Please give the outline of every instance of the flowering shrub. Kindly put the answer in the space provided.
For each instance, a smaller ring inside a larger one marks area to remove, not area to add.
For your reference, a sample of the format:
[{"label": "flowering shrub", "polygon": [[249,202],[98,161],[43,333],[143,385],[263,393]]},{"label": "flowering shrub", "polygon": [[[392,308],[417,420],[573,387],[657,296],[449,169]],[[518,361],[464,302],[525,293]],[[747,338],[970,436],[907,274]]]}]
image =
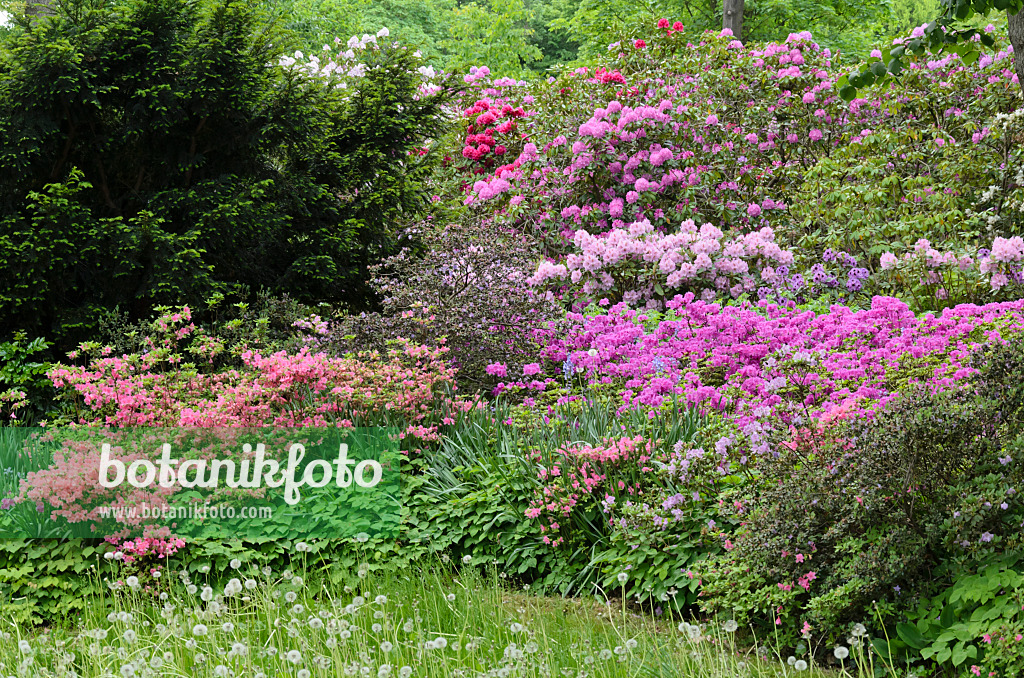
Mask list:
[{"label": "flowering shrub", "polygon": [[670,290],[701,292],[706,300],[714,299],[716,291],[726,291],[734,296],[757,289],[759,277],[765,277],[774,265],[792,265],[794,254],[782,250],[774,240],[774,233],[767,227],[740,237],[725,238],[721,230],[707,223],[698,228],[692,220],[684,222],[677,233],[666,235],[655,232],[650,222],[646,220],[629,225],[629,229],[613,229],[603,237],[596,237],[581,229],[573,237],[579,252],[568,255],[565,264],[542,263],[529,282],[539,285],[553,279],[582,283],[581,293],[590,298],[608,291],[630,303],[671,293]]},{"label": "flowering shrub", "polygon": [[[709,518],[718,493],[713,474],[705,474],[698,468],[705,451],[691,448],[692,432],[688,439],[650,441],[639,435],[608,438],[595,444],[565,445],[554,450],[535,450],[530,457],[538,466],[537,476],[540,482],[524,515],[538,526],[542,541],[563,553],[597,547],[594,537],[595,527],[602,524],[606,542],[591,562],[600,569],[599,583],[606,588],[619,588],[634,601],[678,611],[695,602],[697,583],[687,566],[718,550],[720,544],[708,536],[716,522]],[[629,577],[624,581],[620,578],[624,571]]]},{"label": "flowering shrub", "polygon": [[[565,542],[565,536],[559,532],[560,526],[558,521],[567,519],[574,509],[598,493],[604,496],[603,502],[606,509],[616,501],[607,491],[624,492],[631,497],[643,494],[643,488],[636,478],[630,477],[630,471],[653,472],[652,445],[638,436],[633,438],[625,437],[607,440],[596,446],[585,445],[558,449],[551,454],[550,468],[542,465],[537,477],[545,484],[526,512],[526,517],[538,520],[541,532],[559,535],[554,538],[545,533],[543,543],[557,546]],[[535,452],[534,460],[540,463],[541,453]]]},{"label": "flowering shrub", "polygon": [[454,398],[454,370],[442,362],[446,348],[427,348],[400,341],[385,351],[333,358],[305,347],[292,354],[282,351],[265,356],[254,350],[241,352],[241,367],[207,373],[186,362],[179,344],[196,331],[186,309],[157,319],[169,328],[163,342],[145,353],[113,356],[109,347],[88,346],[85,366],[55,366],[48,375],[60,392],[73,422],[113,426],[250,427],[343,426],[385,426],[401,421],[405,434],[425,440],[436,439],[438,425],[451,407],[466,409],[470,404]]},{"label": "flowering shrub", "polygon": [[[973,101],[978,111],[1004,112],[1014,97],[1006,53],[1001,51],[978,68],[969,68],[948,57],[940,63],[916,64],[905,83],[875,92],[878,100],[858,100],[847,106],[832,90],[830,54],[813,43],[807,34],[792,35],[786,44],[735,48],[726,37],[703,36],[700,44],[680,42],[677,36],[654,39],[663,42],[661,53],[629,51],[618,58],[626,78],[636,79],[634,101],[605,100],[581,126],[575,139],[544,134],[533,140],[544,161],[528,165],[509,176],[537,186],[547,213],[551,231],[576,222],[597,229],[610,227],[617,211],[626,222],[648,217],[657,226],[662,226],[655,213],[660,206],[669,224],[690,217],[717,225],[743,225],[749,220],[770,219],[773,211],[802,200],[801,193],[772,195],[767,207],[763,202],[765,185],[797,189],[804,172],[838,147],[865,152],[864,141],[876,128],[908,117],[899,109],[926,96],[929,104],[937,98],[965,106],[944,128],[963,123],[967,103]],[[576,93],[581,108],[604,93],[582,69],[566,76],[572,90],[557,82],[548,95]],[[958,89],[936,93],[935,80],[953,77]],[[582,188],[576,212],[562,214]],[[538,98],[539,118],[545,118],[547,98]],[[768,95],[779,83],[785,87],[781,97]],[[977,98],[978,86],[993,98]],[[916,117],[918,127],[926,127],[929,121]],[[687,144],[676,141],[683,129]],[[541,151],[541,139],[552,140]],[[533,161],[530,151],[522,160]]]},{"label": "flowering shrub", "polygon": [[1019,337],[1012,343],[975,356],[972,363],[981,369],[962,388],[940,393],[923,386],[907,390],[870,418],[849,410],[831,419],[827,426],[779,447],[779,456],[762,457],[756,462],[758,482],[738,492],[746,501],[743,527],[732,535],[733,549],[702,566],[704,608],[724,611],[780,634],[794,645],[805,622],[823,631],[828,642],[842,639],[837,634],[858,621],[892,624],[921,597],[931,596],[950,584],[956,567],[969,569],[1001,552],[1013,552],[1019,544],[1019,526],[1024,514],[1015,497],[1023,477],[1016,457],[1022,448]]},{"label": "flowering shrub", "polygon": [[[1012,206],[1021,202],[1020,162],[1018,116],[1010,114],[1018,95],[1010,50],[998,50],[972,65],[953,54],[912,60],[904,79],[865,91],[849,105],[835,92],[836,71],[830,54],[804,33],[791,35],[784,44],[742,45],[726,34],[694,37],[669,29],[610,53],[604,65],[570,71],[536,86],[492,81],[484,68],[471,75],[465,114],[473,118],[462,154],[471,162],[480,178],[467,187],[471,218],[492,219],[535,236],[545,251],[532,280],[557,284],[550,291],[640,303],[688,291],[726,299],[739,297],[854,302],[864,294],[900,292],[886,280],[869,281],[885,251],[902,252],[924,236],[976,252],[980,238],[991,239],[1019,228]],[[500,120],[517,109],[525,112],[515,123],[516,144],[479,138]],[[706,224],[722,233],[717,248],[703,253],[687,237],[693,224]],[[765,231],[775,252],[725,253],[725,247]],[[522,150],[503,164],[490,157],[497,146]],[[922,297],[913,307],[926,310],[947,306],[942,298]],[[997,295],[957,299],[972,302],[1012,298],[1015,289]]]},{"label": "flowering shrub", "polygon": [[880,256],[879,274],[872,280],[878,287],[908,291],[918,309],[935,309],[962,303],[972,303],[984,300],[1001,298],[1016,299],[1022,296],[1024,280],[1024,242],[1019,235],[1012,238],[995,238],[991,249],[980,248],[973,257],[965,249],[941,251],[932,247],[928,240],[920,238],[911,250],[898,257],[890,251]]},{"label": "flowering shrub", "polygon": [[[155,506],[163,505],[173,493],[173,489],[158,486],[144,489],[132,487],[105,488],[100,485],[100,476],[94,444],[84,444],[70,441],[55,451],[52,465],[45,469],[28,473],[21,485],[21,492],[18,501],[28,500],[30,508],[41,504],[49,508],[51,519],[58,518],[69,524],[93,521],[98,524],[106,523],[109,528],[108,534],[115,535],[127,525],[138,526],[144,522],[141,516],[119,516],[115,519],[101,520],[100,511],[114,505]],[[147,454],[138,453],[119,456],[124,463],[149,457]]]},{"label": "flowering shrub", "polygon": [[[1021,329],[1023,301],[978,306],[962,305],[935,315],[915,316],[900,299],[875,297],[870,309],[855,311],[839,306],[821,314],[766,302],[727,307],[694,299],[692,293],[672,299],[665,315],[636,311],[623,304],[592,314],[567,314],[571,323],[565,333],[548,337],[543,353],[549,374],[560,372],[562,364],[569,359],[587,383],[614,385],[620,394],[622,407],[658,407],[675,395],[681,402],[730,413],[740,429],[779,423],[786,426],[825,413],[847,401],[857,402],[869,410],[872,402],[884,403],[899,387],[915,380],[942,387],[958,382],[974,371],[966,361],[978,341]],[[748,454],[750,446],[739,446]]]},{"label": "flowering shrub", "polygon": [[384,350],[388,339],[405,338],[423,345],[447,348],[446,363],[456,370],[457,382],[469,392],[494,383],[485,366],[498,361],[519,368],[532,360],[538,348],[530,332],[560,317],[560,308],[551,296],[531,291],[526,281],[533,260],[531,243],[520,234],[499,232],[489,225],[453,225],[421,237],[426,250],[420,257],[408,250],[388,260],[371,283],[382,299],[382,312],[347,316],[308,332],[312,345],[335,355],[354,349]]},{"label": "flowering shrub", "polygon": [[[520,152],[522,143],[519,120],[528,115],[522,106],[514,106],[504,98],[493,98],[499,91],[492,87],[483,89],[483,97],[464,110],[461,115],[468,122],[460,156],[469,162],[466,167],[474,174],[481,174],[502,163]],[[473,84],[490,74],[486,67],[478,70],[474,67],[466,77],[467,82]],[[515,82],[508,79],[500,79],[494,84],[505,88],[526,86],[526,82]],[[495,190],[495,188],[484,183],[480,190]],[[500,174],[505,165],[495,171],[496,176]]]}]

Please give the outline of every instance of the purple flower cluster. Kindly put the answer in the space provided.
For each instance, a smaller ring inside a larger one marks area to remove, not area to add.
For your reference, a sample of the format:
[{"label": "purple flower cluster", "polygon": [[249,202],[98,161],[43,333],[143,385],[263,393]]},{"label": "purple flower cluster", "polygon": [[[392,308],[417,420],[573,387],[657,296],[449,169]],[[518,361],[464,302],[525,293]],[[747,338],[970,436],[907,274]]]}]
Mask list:
[{"label": "purple flower cluster", "polygon": [[[902,375],[928,361],[935,364],[926,381],[936,388],[949,387],[973,373],[967,359],[982,341],[999,341],[1003,333],[1024,330],[1024,301],[951,307],[938,314],[915,315],[902,300],[875,296],[869,309],[858,311],[836,305],[826,314],[798,310],[792,303],[727,306],[705,302],[687,294],[667,302],[671,312],[650,331],[643,326],[648,316],[621,303],[596,317],[570,313],[567,333],[542,333],[543,357],[558,365],[569,359],[587,382],[618,387],[623,407],[659,408],[670,397],[705,409],[727,412],[743,435],[753,454],[769,450],[763,436],[753,435],[773,425],[803,425],[805,413],[813,417],[824,416],[837,407],[857,407],[866,415],[893,397]],[[726,439],[726,449],[739,443]]]}]

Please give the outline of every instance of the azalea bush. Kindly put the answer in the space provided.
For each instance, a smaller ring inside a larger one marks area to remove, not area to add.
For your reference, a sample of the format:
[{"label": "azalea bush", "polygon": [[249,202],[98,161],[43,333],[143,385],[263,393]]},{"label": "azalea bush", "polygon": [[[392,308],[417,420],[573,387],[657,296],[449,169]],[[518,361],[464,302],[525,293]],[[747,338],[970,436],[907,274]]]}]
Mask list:
[{"label": "azalea bush", "polygon": [[105,426],[255,427],[356,426],[388,426],[401,422],[404,436],[432,441],[446,412],[471,408],[472,403],[455,396],[454,370],[443,363],[444,348],[428,348],[401,341],[383,351],[334,358],[305,346],[293,352],[281,350],[267,355],[249,348],[241,352],[239,368],[207,370],[196,358],[211,357],[224,347],[196,328],[188,307],[161,316],[153,322],[160,340],[141,353],[112,355],[112,347],[89,343],[71,354],[84,365],[57,365],[47,374],[58,389],[69,422]]},{"label": "azalea bush", "polygon": [[[1017,552],[1022,511],[1015,497],[1020,483],[1020,367],[1019,334],[1011,344],[995,346],[974,358],[980,370],[964,387],[942,392],[920,386],[902,392],[883,410],[867,417],[848,412],[793,438],[780,448],[780,454],[757,461],[758,484],[736,494],[744,499],[744,526],[732,536],[733,549],[702,564],[704,608],[720,610],[783,637],[794,646],[809,624],[825,647],[838,643],[852,625],[863,622],[878,635],[902,622],[903,616],[964,576],[975,574],[1000,554]],[[905,647],[900,640],[890,650],[895,658]],[[958,615],[970,618],[975,608],[966,606]],[[984,653],[980,648],[971,654],[980,662]],[[988,599],[973,600],[975,607]],[[953,663],[963,664],[966,654]]]},{"label": "azalea bush", "polygon": [[[571,322],[566,331],[547,337],[543,365],[537,364],[530,383],[509,381],[533,402],[569,360],[584,382],[615,389],[621,408],[644,407],[656,408],[675,397],[684,403],[729,414],[740,430],[748,426],[795,426],[851,401],[867,411],[882,405],[901,387],[913,381],[943,387],[960,381],[974,372],[969,360],[978,341],[1020,331],[1024,302],[1018,301],[980,306],[961,305],[938,314],[915,315],[900,299],[875,297],[870,309],[855,311],[837,305],[823,314],[802,310],[793,304],[760,303],[729,306],[697,300],[689,293],[669,301],[666,313],[630,309],[626,304],[567,314]],[[743,451],[767,450],[767,440],[756,440]],[[582,392],[568,397],[582,398]]]}]

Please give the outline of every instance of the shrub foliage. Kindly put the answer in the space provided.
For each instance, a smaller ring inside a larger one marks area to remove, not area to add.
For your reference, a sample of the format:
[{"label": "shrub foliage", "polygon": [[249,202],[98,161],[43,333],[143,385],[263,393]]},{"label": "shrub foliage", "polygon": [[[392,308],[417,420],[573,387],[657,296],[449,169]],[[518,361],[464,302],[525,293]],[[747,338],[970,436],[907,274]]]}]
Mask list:
[{"label": "shrub foliage", "polygon": [[367,266],[397,250],[396,225],[423,204],[420,184],[429,163],[413,150],[442,132],[447,88],[422,97],[418,58],[405,48],[372,45],[358,54],[362,67],[346,75],[313,73],[279,60],[284,38],[263,22],[254,6],[244,1],[143,0],[122,3],[70,0],[57,4],[55,16],[26,31],[0,63],[0,257],[0,267],[9,281],[0,297],[0,324],[61,338],[84,338],[100,309],[119,306],[137,316],[159,303],[197,303],[215,292],[234,288],[286,290],[297,298],[365,305],[373,299],[364,286]]}]

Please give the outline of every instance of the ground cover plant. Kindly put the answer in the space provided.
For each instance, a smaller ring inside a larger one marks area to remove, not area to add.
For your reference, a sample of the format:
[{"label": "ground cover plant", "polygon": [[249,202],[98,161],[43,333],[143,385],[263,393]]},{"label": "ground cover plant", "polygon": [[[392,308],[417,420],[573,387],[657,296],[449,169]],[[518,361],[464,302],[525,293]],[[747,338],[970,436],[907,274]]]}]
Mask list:
[{"label": "ground cover plant", "polygon": [[[76,295],[94,295],[86,341],[68,348],[52,321],[0,340],[0,411],[9,423],[65,428],[378,426],[393,431],[400,451],[402,513],[397,539],[316,540],[296,538],[28,540],[0,541],[0,672],[64,675],[530,675],[687,675],[1016,676],[1024,651],[1020,486],[1024,305],[1024,109],[1013,49],[1000,25],[980,24],[969,50],[913,53],[926,27],[881,41],[863,59],[872,70],[903,48],[904,72],[842,93],[848,63],[805,31],[766,44],[659,16],[616,26],[616,39],[589,62],[536,78],[512,78],[483,63],[453,74],[427,64],[383,30],[328,44],[321,54],[263,52],[252,68],[273,82],[274,97],[298,86],[314,114],[366,130],[363,146],[341,132],[308,146],[308,162],[366,170],[316,194],[338,210],[310,217],[291,188],[264,203],[247,199],[214,217],[264,227],[263,207],[296,224],[312,217],[330,248],[300,229],[266,236],[267,255],[308,248],[317,262],[346,250],[352,218],[384,239],[353,268],[353,303],[282,274],[260,294],[214,283],[190,296],[172,288],[129,309],[45,253],[73,210],[104,197],[95,177],[19,191],[0,222],[32,224],[30,247],[12,230],[0,246],[69,277],[34,299],[50,312]],[[30,476],[15,462],[0,475],[0,529],[39,519],[97,481],[84,458]],[[219,240],[193,252],[242,272],[233,281],[259,284],[266,272]],[[9,63],[20,64],[66,23],[24,34]],[[393,102],[386,125],[367,131],[364,111],[376,100]],[[133,13],[88,14],[115,34]],[[144,234],[138,214],[95,222]],[[77,136],[47,126],[53,148],[76,148]],[[263,169],[279,174],[292,156],[268,151]],[[339,260],[310,274],[341,286]],[[158,201],[144,205],[148,220],[178,217]],[[66,237],[65,250],[77,256],[100,246]],[[25,273],[23,289],[58,280]],[[21,76],[1,70],[0,95]],[[316,145],[345,138],[348,152]],[[195,21],[227,21],[232,8]],[[364,216],[341,216],[358,202]],[[42,317],[20,301],[25,319]]]}]

